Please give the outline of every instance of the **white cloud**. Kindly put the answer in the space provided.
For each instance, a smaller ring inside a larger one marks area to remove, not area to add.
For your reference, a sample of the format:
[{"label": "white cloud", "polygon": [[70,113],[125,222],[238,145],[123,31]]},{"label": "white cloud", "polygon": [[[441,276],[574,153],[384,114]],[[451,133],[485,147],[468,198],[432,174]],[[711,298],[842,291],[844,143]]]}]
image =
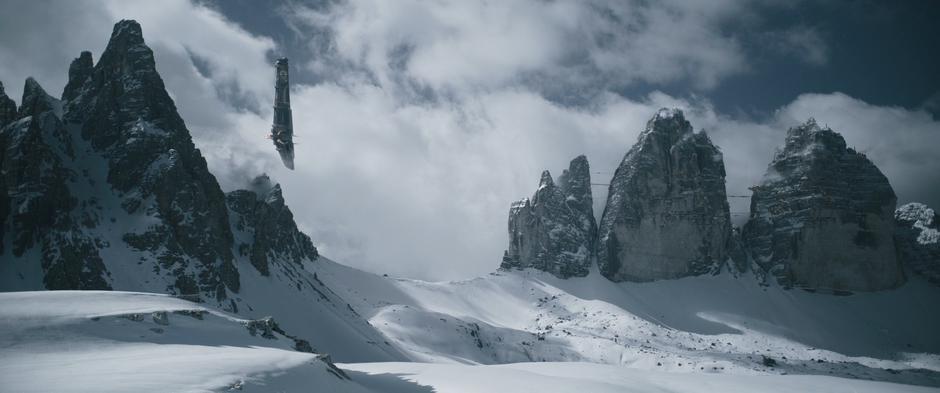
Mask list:
[{"label": "white cloud", "polygon": [[[410,0],[391,2],[376,0],[352,0],[320,11],[302,7],[291,8],[289,17],[295,24],[313,26],[319,30],[332,32],[334,54],[369,71],[381,85],[390,88],[402,88],[405,81],[448,92],[497,88],[536,76],[547,84],[557,77],[566,79],[565,84],[581,77],[583,83],[602,81],[608,85],[625,85],[635,81],[663,83],[687,80],[704,89],[713,86],[722,78],[747,69],[737,38],[721,33],[720,25],[744,12],[746,3],[733,1],[709,2],[707,7],[687,1],[647,2],[562,0],[558,1],[519,0],[484,2],[447,0],[437,1]],[[316,70],[321,66],[320,60],[315,60]],[[323,49],[317,40],[316,51]]]}]

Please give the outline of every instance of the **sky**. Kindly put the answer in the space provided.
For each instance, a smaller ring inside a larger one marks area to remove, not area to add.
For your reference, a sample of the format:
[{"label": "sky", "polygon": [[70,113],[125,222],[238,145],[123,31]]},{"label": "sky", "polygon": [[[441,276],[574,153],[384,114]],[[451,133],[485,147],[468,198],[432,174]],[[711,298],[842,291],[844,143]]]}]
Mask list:
[{"label": "sky", "polygon": [[[97,61],[117,20],[138,19],[169,91],[195,140],[225,191],[242,188],[255,176],[265,172],[280,185],[300,227],[309,234],[323,255],[363,270],[432,281],[467,278],[495,271],[508,243],[507,218],[510,202],[532,195],[545,168],[557,176],[577,154],[588,156],[595,183],[606,183],[651,116],[661,107],[681,107],[696,130],[704,130],[724,152],[728,194],[747,196],[784,140],[786,130],[812,117],[843,135],[849,145],[866,154],[888,177],[901,203],[920,201],[940,208],[940,23],[940,6],[935,2],[724,0],[707,1],[533,0],[479,1],[459,0],[203,1],[8,1],[0,3],[0,78],[10,96],[19,101],[25,77],[34,76],[52,95],[59,95],[66,82],[69,61],[89,49]],[[285,170],[267,136],[272,118],[274,60],[282,55],[290,58],[297,170]],[[740,225],[748,209],[748,198],[730,198],[734,221]],[[600,185],[593,189],[596,215],[601,214],[608,189]]]}]

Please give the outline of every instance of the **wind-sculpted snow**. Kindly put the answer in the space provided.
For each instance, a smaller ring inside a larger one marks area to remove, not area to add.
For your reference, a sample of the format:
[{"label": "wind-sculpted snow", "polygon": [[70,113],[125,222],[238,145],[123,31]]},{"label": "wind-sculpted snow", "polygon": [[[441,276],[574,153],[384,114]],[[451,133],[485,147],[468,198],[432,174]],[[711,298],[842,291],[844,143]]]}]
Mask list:
[{"label": "wind-sculpted snow", "polygon": [[274,330],[264,334],[252,329],[259,321],[245,320],[205,306],[164,295],[122,292],[74,291],[0,293],[0,390],[14,392],[184,392],[234,390],[251,392],[292,391],[314,387],[323,391],[340,392],[368,392],[349,378],[346,373],[316,354],[296,350],[296,342],[270,319],[262,320],[260,326],[274,326]]},{"label": "wind-sculpted snow", "polygon": [[756,262],[785,285],[832,291],[873,291],[894,288],[904,283],[904,275],[896,256],[894,233],[895,229],[894,214],[896,196],[887,179],[866,156],[848,147],[842,136],[830,129],[821,127],[813,119],[789,130],[784,148],[778,152],[769,166],[763,182],[753,188],[750,217],[743,231],[743,237]]}]

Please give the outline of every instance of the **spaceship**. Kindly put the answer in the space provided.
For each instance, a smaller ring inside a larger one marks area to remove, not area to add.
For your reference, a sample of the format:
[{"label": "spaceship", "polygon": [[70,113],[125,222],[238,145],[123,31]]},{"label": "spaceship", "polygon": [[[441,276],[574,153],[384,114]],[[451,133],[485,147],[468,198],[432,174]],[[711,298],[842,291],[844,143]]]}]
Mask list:
[{"label": "spaceship", "polygon": [[288,58],[279,58],[276,63],[276,71],[274,117],[270,136],[285,166],[293,171],[294,168],[294,150],[292,120],[292,114],[290,106],[289,85],[288,62]]}]

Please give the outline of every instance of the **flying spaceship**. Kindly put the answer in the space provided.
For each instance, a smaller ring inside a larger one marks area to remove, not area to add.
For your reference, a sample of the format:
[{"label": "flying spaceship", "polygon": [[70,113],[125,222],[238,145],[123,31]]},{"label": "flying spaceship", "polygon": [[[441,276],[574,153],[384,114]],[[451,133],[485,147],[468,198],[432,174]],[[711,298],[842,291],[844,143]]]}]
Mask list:
[{"label": "flying spaceship", "polygon": [[288,62],[288,58],[279,58],[276,63],[275,101],[274,108],[274,117],[270,136],[285,166],[293,171],[294,168],[294,150],[292,120],[292,114],[290,106]]}]

